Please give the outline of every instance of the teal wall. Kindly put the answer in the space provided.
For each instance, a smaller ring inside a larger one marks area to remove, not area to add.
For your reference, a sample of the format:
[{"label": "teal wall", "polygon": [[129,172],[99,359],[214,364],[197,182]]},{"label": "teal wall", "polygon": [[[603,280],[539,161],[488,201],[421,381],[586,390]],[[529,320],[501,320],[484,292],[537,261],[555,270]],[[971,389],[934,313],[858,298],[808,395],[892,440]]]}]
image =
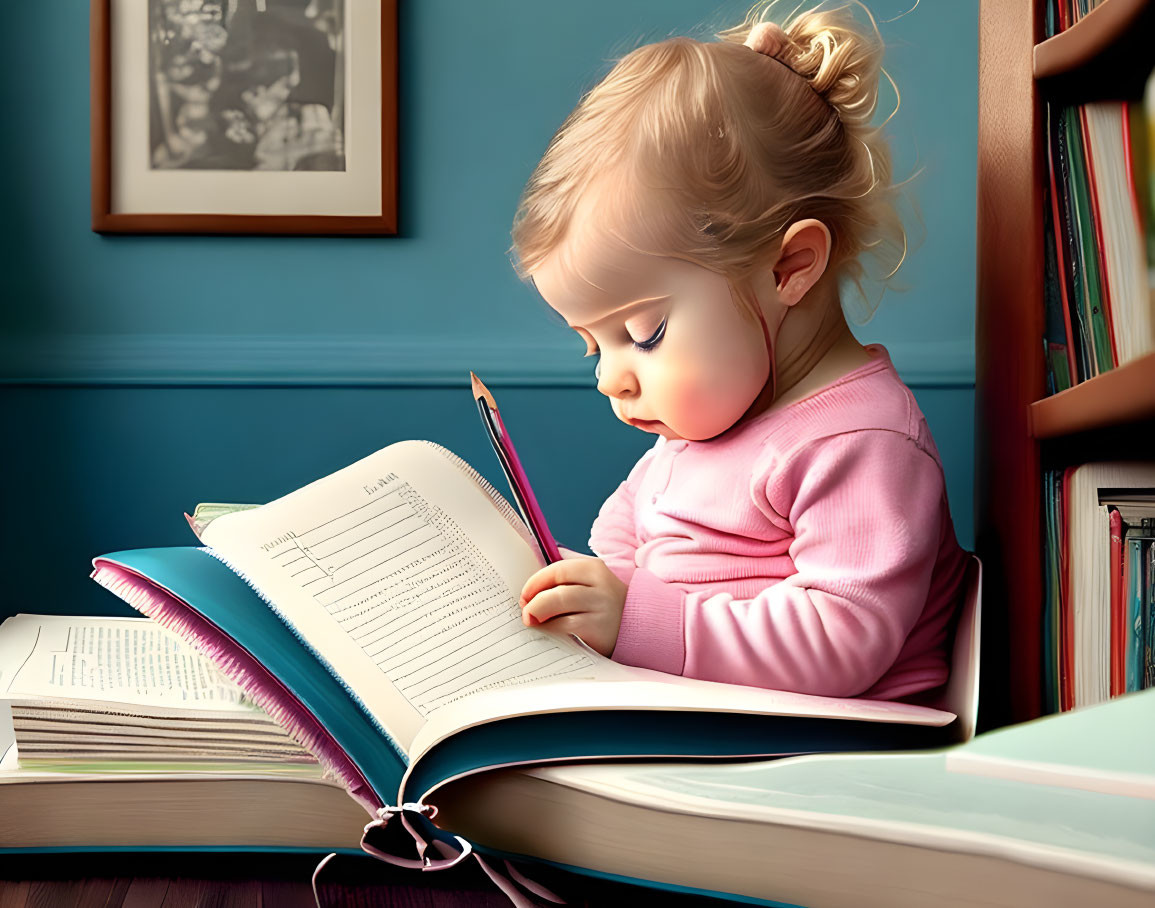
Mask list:
[{"label": "teal wall", "polygon": [[[89,230],[88,7],[86,0],[12,4],[4,19],[12,40],[0,58],[0,111],[4,111],[5,141],[0,144],[0,202],[3,212],[0,324],[0,480],[5,512],[0,540],[8,580],[0,611],[117,612],[115,601],[85,578],[90,556],[116,548],[191,542],[180,512],[201,500],[261,500],[275,496],[397,439],[424,436],[452,448],[497,482],[500,477],[465,388],[471,367],[495,389],[558,538],[580,547],[598,506],[650,440],[617,422],[595,390],[578,340],[552,322],[508,262],[509,226],[520,189],[563,116],[617,56],[642,42],[677,33],[703,34],[737,20],[747,4],[714,0],[586,0],[582,4],[528,0],[401,0],[401,236],[390,238],[100,237]],[[927,415],[942,453],[960,540],[972,542],[973,357],[977,3],[935,0],[882,27],[902,104],[892,124],[897,175],[920,171],[912,186],[926,236],[905,267],[907,293],[887,296],[879,314],[858,336],[887,345]],[[911,0],[871,4],[880,21],[901,15]]]}]

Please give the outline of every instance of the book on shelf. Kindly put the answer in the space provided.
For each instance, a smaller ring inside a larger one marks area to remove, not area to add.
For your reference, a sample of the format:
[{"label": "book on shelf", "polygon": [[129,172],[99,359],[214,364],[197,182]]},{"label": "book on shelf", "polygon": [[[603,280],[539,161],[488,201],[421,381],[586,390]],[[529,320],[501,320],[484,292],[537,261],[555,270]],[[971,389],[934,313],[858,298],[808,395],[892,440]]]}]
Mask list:
[{"label": "book on shelf", "polygon": [[1048,712],[1095,704],[1114,696],[1153,686],[1155,623],[1155,462],[1096,462],[1044,473],[1045,560],[1043,645],[1044,680]]},{"label": "book on shelf", "polygon": [[[1055,100],[1046,103],[1045,124],[1048,181],[1044,187],[1044,263],[1045,357],[1048,391],[1054,393],[1155,351],[1155,237],[1152,232],[1152,167],[1153,91],[1149,83],[1145,98],[1126,101],[1106,100],[1074,105]],[[1047,36],[1051,36],[1080,20],[1089,10],[1068,7],[1060,0],[1048,5]]]},{"label": "book on shelf", "polygon": [[1065,268],[1064,249],[1057,241],[1056,229],[1066,231],[1067,225],[1058,208],[1058,194],[1053,168],[1050,183],[1044,185],[1044,358],[1047,380],[1047,394],[1054,394],[1070,388],[1080,371],[1076,361],[1081,356],[1082,346],[1072,329],[1070,300],[1076,296],[1075,281],[1077,273],[1074,267]]},{"label": "book on shelf", "polygon": [[[525,581],[542,563],[541,549],[507,502],[469,465],[435,443],[399,442],[268,504],[223,514],[203,523],[200,547],[145,548],[95,558],[93,579],[200,650],[308,750],[369,814],[384,818],[417,807],[419,824],[449,780],[462,785],[496,767],[606,758],[750,758],[832,751],[862,752],[939,746],[973,736],[977,692],[974,617],[980,583],[977,561],[972,566],[968,591],[969,619],[960,620],[951,679],[936,706],[812,696],[689,679],[612,662],[570,637],[523,625],[516,598]],[[429,825],[430,837],[445,836],[445,831]]]},{"label": "book on shelf", "polygon": [[1130,522],[1124,533],[1120,570],[1122,577],[1122,632],[1126,643],[1120,648],[1125,667],[1121,673],[1121,692],[1138,690],[1152,686],[1155,681],[1155,655],[1152,651],[1152,639],[1155,634],[1155,504],[1143,516]]},{"label": "book on shelf", "polygon": [[338,783],[326,777],[316,760],[206,659],[173,634],[147,619],[19,615],[0,623],[0,816],[0,848],[144,847],[309,848],[356,848],[355,824],[361,810]]},{"label": "book on shelf", "polygon": [[1122,646],[1124,641],[1122,629],[1124,617],[1123,612],[1123,536],[1124,530],[1121,512],[1116,508],[1108,506],[1109,550],[1109,571],[1110,661],[1109,695],[1115,697],[1124,691],[1124,660],[1122,656]]}]

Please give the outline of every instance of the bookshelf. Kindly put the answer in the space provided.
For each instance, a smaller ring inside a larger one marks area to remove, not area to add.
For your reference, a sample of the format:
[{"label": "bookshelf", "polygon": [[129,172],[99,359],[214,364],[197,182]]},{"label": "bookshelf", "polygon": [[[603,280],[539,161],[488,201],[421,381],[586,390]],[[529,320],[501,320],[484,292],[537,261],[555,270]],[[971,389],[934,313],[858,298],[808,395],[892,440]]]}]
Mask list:
[{"label": "bookshelf", "polygon": [[1150,354],[1051,397],[1046,397],[1043,346],[1043,191],[1046,174],[1044,103],[1138,98],[1152,65],[1150,35],[1155,33],[1155,0],[1106,0],[1075,26],[1043,43],[1045,0],[984,0],[980,3],[977,246],[976,371],[976,548],[984,563],[981,729],[1038,717],[1043,711],[1042,669],[1043,555],[1041,471],[1093,459],[1150,458],[1151,439],[1155,439],[1155,354]]}]

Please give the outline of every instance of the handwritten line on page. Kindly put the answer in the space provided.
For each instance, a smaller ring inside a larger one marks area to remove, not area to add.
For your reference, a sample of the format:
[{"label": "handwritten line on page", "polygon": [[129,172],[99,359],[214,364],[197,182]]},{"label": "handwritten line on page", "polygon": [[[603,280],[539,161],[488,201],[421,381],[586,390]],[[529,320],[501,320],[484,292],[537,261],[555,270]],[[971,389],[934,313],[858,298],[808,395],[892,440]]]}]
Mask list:
[{"label": "handwritten line on page", "polygon": [[284,579],[318,602],[422,716],[475,692],[591,670],[594,662],[583,654],[563,650],[547,632],[524,627],[507,587],[476,546],[441,509],[428,503],[412,486],[389,473],[371,500],[302,530],[282,531],[261,547],[269,561],[280,569]]}]

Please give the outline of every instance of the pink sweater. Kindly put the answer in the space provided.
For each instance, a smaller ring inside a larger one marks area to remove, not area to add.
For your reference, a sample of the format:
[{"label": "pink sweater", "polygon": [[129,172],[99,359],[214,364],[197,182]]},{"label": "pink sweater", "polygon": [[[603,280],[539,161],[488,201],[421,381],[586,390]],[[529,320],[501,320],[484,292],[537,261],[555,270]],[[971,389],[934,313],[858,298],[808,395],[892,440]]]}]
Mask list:
[{"label": "pink sweater", "polygon": [[954,537],[939,455],[913,395],[897,376],[884,347],[873,345],[871,361],[805,400],[761,415],[707,442],[657,440],[601,509],[591,531],[590,547],[629,586],[613,660],[696,678],[837,697],[902,698],[940,686],[947,678],[947,645],[968,559]]}]

